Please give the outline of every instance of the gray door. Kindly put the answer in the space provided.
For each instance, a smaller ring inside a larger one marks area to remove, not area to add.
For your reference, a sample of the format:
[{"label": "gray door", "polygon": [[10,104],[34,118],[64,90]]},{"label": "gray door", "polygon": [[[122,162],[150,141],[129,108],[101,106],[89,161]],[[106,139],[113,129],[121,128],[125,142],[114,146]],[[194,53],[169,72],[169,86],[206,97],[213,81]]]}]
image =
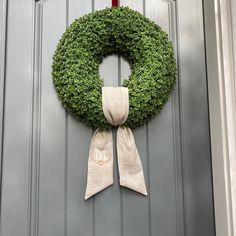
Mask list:
[{"label": "gray door", "polygon": [[[211,173],[211,162],[209,132],[204,39],[204,24],[202,0],[121,0],[121,5],[126,5],[144,14],[156,22],[167,32],[175,47],[178,69],[178,83],[170,100],[159,115],[143,127],[133,131],[142,160],[149,193],[149,197],[144,197],[134,192],[119,187],[116,168],[114,185],[87,201],[84,201],[86,178],[87,159],[92,130],[86,127],[67,114],[59,102],[51,81],[51,68],[52,56],[58,40],[70,22],[86,13],[111,6],[111,0],[43,0],[35,2],[34,0],[1,0],[0,12],[6,13],[6,22],[3,14],[0,30],[4,40],[4,24],[7,23],[6,40],[1,42],[6,48],[5,54],[1,51],[1,57],[5,57],[5,63],[1,60],[1,83],[0,116],[3,131],[1,148],[2,160],[1,213],[1,236],[207,236],[215,236],[214,223]],[[106,58],[100,68],[101,75],[107,85],[117,85],[129,75],[129,66],[120,58],[114,56]]]}]

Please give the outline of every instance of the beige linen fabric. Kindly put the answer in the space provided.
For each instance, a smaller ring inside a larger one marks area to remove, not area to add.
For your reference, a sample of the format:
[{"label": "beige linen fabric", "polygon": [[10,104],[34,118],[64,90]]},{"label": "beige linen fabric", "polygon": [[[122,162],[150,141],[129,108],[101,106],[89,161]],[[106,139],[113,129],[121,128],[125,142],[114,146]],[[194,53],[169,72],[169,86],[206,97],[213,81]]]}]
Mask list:
[{"label": "beige linen fabric", "polygon": [[102,90],[102,102],[103,112],[108,122],[113,125],[116,126],[123,124],[126,120],[128,116],[129,108],[129,103],[128,88],[122,87],[103,87]]},{"label": "beige linen fabric", "polygon": [[114,183],[113,182],[113,156],[112,133],[109,131],[102,131],[96,130],[92,138],[90,146],[88,163],[87,182],[87,186],[86,190],[85,199],[87,199],[97,193]]},{"label": "beige linen fabric", "polygon": [[[100,191],[113,184],[113,150],[112,131],[102,131],[97,129],[91,141],[88,163],[87,183],[85,199],[87,199]],[[129,188],[142,194],[147,195],[147,192],[144,177],[142,165],[131,129],[124,127],[118,127],[117,136],[117,151],[118,165],[120,181],[120,185]],[[128,116],[129,106],[128,88],[122,87],[102,87],[102,103],[104,115],[110,124],[117,126],[123,124],[126,120]]]},{"label": "beige linen fabric", "polygon": [[117,147],[118,165],[120,181],[120,185],[128,188],[138,192],[142,194],[147,195],[147,192],[144,177],[142,165],[138,151],[135,142],[131,128],[127,128],[119,127],[117,133]]}]

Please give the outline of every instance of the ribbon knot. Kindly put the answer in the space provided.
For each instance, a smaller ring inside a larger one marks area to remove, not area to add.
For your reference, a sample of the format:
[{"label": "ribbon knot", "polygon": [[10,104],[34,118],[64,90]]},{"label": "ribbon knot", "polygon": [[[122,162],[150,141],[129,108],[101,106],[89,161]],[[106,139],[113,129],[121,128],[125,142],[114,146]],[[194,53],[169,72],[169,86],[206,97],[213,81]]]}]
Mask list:
[{"label": "ribbon knot", "polygon": [[[122,87],[102,87],[102,100],[103,112],[108,122],[114,126],[119,126],[117,132],[117,152],[119,176],[120,185],[126,187],[142,194],[147,195],[147,193],[141,160],[135,143],[133,134],[130,128],[120,126],[125,122],[128,116],[129,108],[128,88]],[[90,146],[88,162],[87,183],[85,198],[86,199],[92,196],[113,184],[113,146],[112,131],[102,131],[97,128],[92,138]]]}]

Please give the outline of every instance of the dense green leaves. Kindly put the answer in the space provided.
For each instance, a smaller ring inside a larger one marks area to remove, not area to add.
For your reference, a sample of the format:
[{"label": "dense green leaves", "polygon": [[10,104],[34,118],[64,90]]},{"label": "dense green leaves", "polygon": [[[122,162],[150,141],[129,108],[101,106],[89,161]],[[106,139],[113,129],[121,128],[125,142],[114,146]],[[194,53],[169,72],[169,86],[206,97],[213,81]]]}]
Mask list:
[{"label": "dense green leaves", "polygon": [[53,81],[60,100],[66,109],[74,115],[80,120],[95,128],[101,128],[105,129],[110,127],[103,114],[101,97],[103,82],[99,75],[99,65],[104,57],[113,54],[117,54],[125,57],[130,64],[132,72],[128,80],[124,81],[123,86],[128,87],[129,91],[129,99],[130,107],[128,119],[124,125],[134,128],[143,125],[146,120],[160,111],[168,99],[175,84],[176,76],[176,66],[172,44],[168,39],[168,35],[157,25],[139,13],[126,7],[120,7],[116,8],[107,8],[84,16],[76,20],[71,24],[63,35],[58,44],[53,58],[52,71]]}]

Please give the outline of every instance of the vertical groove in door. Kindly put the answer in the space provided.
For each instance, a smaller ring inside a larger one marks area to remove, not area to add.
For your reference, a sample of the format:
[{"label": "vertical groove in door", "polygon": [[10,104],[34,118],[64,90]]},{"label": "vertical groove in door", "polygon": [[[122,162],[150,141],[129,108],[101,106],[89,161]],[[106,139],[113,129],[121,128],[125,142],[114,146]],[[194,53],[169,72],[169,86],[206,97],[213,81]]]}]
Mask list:
[{"label": "vertical groove in door", "polygon": [[[148,180],[147,178],[148,188],[148,224],[148,235],[151,236],[152,236],[152,227],[151,210],[151,195],[150,178],[150,156],[149,149],[150,151],[149,140],[149,122],[147,121],[145,125],[146,127],[146,148],[147,146],[146,150],[147,168],[147,174]],[[143,0],[143,13],[145,17],[146,15],[146,0]]]},{"label": "vertical groove in door", "polygon": [[[121,236],[125,235],[124,234],[123,223],[123,192],[121,188],[119,189],[120,197],[120,224],[121,230],[120,228]],[[118,56],[118,86],[120,87],[122,83],[121,78],[121,58],[122,57]],[[118,159],[118,156],[117,157]]]},{"label": "vertical groove in door", "polygon": [[[208,80],[209,70],[207,60],[207,24],[206,17],[207,19],[206,13],[207,13],[205,8],[207,4],[202,1],[202,8],[203,20],[203,24],[204,44],[204,48],[205,54],[204,52],[205,58],[206,77],[206,87],[207,99],[207,103],[208,111],[207,109],[208,120],[209,125],[210,123],[210,118],[209,105],[209,91]],[[212,149],[211,132],[210,125],[209,126],[208,128],[210,136],[209,135],[210,151],[211,160],[210,158],[211,172],[211,182],[213,187],[213,179],[212,153]],[[213,188],[212,186],[212,192],[213,206],[215,206],[214,193]],[[215,207],[213,207],[213,209],[214,219],[216,216],[215,211]],[[214,225],[215,233],[216,235],[216,223],[214,220]],[[236,71],[236,66],[235,68],[235,73]],[[233,4],[233,2],[230,3]],[[234,52],[235,56],[236,56],[236,55]],[[236,64],[236,59],[235,62]],[[211,27],[213,27],[212,25]]]},{"label": "vertical groove in door", "polygon": [[[180,67],[181,62],[179,58],[179,35],[178,28],[179,24],[178,15],[178,2],[176,1],[172,4],[174,4],[174,13],[175,17],[174,17],[176,22],[173,22],[173,18],[172,21],[172,25],[175,24],[174,31],[175,29],[175,39],[174,39],[172,34],[172,39],[175,46],[175,52],[177,67],[177,76],[176,89],[174,92],[174,97],[176,104],[177,102],[176,107],[178,111],[178,116],[176,116],[176,121],[177,119],[178,127],[176,124],[177,132],[178,132],[177,136],[179,136],[179,140],[178,141],[176,137],[176,150],[177,150],[179,146],[179,160],[175,162],[175,165],[178,165],[176,171],[177,178],[176,185],[177,189],[177,193],[179,197],[179,203],[178,208],[179,214],[178,223],[178,232],[180,236],[183,235],[187,235],[186,232],[186,219],[185,202],[185,195],[184,193],[185,189],[183,184],[184,178],[183,170],[184,172],[183,163],[183,157],[182,159],[183,152],[183,148],[182,129],[183,127],[181,115],[181,95],[180,97],[181,92],[181,88],[180,73],[179,73],[181,66]],[[179,190],[178,186],[182,186]]]},{"label": "vertical groove in door", "polygon": [[[145,125],[146,133],[146,151],[147,169],[147,179],[148,187],[147,185],[148,191],[148,224],[148,235],[151,236],[152,234],[152,229],[151,212],[151,196],[150,179],[150,163],[149,156],[150,158],[149,151],[149,131],[148,126],[149,128],[149,122],[147,121]],[[146,16],[146,0],[143,0],[143,15]]]},{"label": "vertical groove in door", "polygon": [[29,227],[28,231],[30,236],[38,236],[38,228],[39,200],[39,184],[40,162],[40,153],[41,121],[41,95],[42,73],[41,75],[42,67],[42,36],[43,26],[42,22],[43,18],[43,5],[40,3],[36,3],[34,9],[34,33],[33,56],[33,72],[32,95],[32,103],[31,126],[31,149],[30,153],[31,159],[30,158],[29,185],[29,195],[30,193],[29,202]]},{"label": "vertical groove in door", "polygon": [[35,47],[36,37],[35,39],[36,31],[36,18],[35,11],[36,13],[35,7],[36,3],[33,3],[32,12],[33,10],[32,19],[33,24],[32,30],[33,44],[32,42],[31,48],[32,56],[31,54],[31,59],[32,63],[31,68],[32,81],[31,88],[30,93],[31,91],[31,103],[30,108],[31,106],[30,115],[30,122],[29,120],[30,126],[30,130],[29,135],[30,133],[29,146],[30,146],[29,151],[29,164],[28,169],[29,167],[28,184],[28,203],[27,224],[27,236],[31,236],[32,234],[32,206],[32,183],[33,177],[32,179],[33,163],[33,145],[34,135],[33,131],[34,121],[34,102],[35,92],[34,88],[35,84],[35,75],[34,77],[35,69]]},{"label": "vertical groove in door", "polygon": [[[2,176],[3,156],[3,152],[4,132],[4,120],[5,100],[5,87],[6,67],[6,59],[7,39],[7,22],[8,16],[7,18],[8,6],[8,2],[7,0],[3,0],[1,1],[0,10],[0,14],[1,18],[0,23],[0,229],[1,229],[1,210],[2,182]],[[0,234],[1,234],[1,230],[0,230]]]},{"label": "vertical groove in door", "polygon": [[148,125],[149,126],[148,122],[146,122],[146,144],[147,148],[146,150],[147,166],[147,174],[148,180],[147,178],[148,187],[147,185],[148,191],[148,224],[149,222],[148,227],[149,225],[148,230],[148,236],[151,236],[152,234],[151,211],[151,196],[150,179],[150,163],[149,156],[150,158],[149,149],[150,149],[149,144],[149,129]]},{"label": "vertical groove in door", "polygon": [[2,176],[3,168],[3,154],[4,136],[4,132],[5,102],[5,86],[6,80],[5,82],[6,74],[6,64],[7,36],[7,31],[8,11],[8,2],[7,0],[3,0],[1,1],[0,10],[1,15],[0,28],[0,79],[0,129],[0,233],[1,235],[2,213],[2,180],[3,174]]},{"label": "vertical groove in door", "polygon": [[65,152],[64,171],[64,232],[65,236],[67,236],[67,203],[67,192],[68,186],[67,188],[68,182],[68,115],[66,111],[65,112]]},{"label": "vertical groove in door", "polygon": [[[147,179],[148,187],[147,185],[148,191],[148,225],[148,236],[152,236],[152,227],[151,210],[151,196],[150,179],[150,159],[149,149],[150,151],[149,142],[149,122],[147,121],[145,125],[146,129],[146,151],[147,169]],[[146,0],[143,0],[143,15],[146,16]]]},{"label": "vertical groove in door", "polygon": [[[96,224],[96,216],[95,218],[96,214],[95,209],[97,208],[95,207],[96,201],[96,196],[95,196],[92,201],[93,201],[93,226],[92,224],[93,228],[93,236],[96,236],[96,226],[95,228]],[[92,0],[92,12],[96,11],[95,10],[95,0]]]},{"label": "vertical groove in door", "polygon": [[[172,115],[173,149],[174,165],[175,187],[175,193],[176,215],[176,230],[177,236],[185,235],[184,218],[184,210],[183,185],[182,160],[181,137],[181,129],[180,116],[180,112],[179,93],[180,95],[179,86],[179,81],[178,68],[177,73],[176,86],[174,90],[171,98],[172,102]],[[178,56],[178,47],[177,24],[177,17],[176,10],[177,12],[176,2],[172,0],[166,0],[169,4],[169,36],[173,44],[175,52],[177,68],[179,63]]]},{"label": "vertical groove in door", "polygon": [[[39,4],[38,12],[39,16],[38,29],[38,34],[37,36],[39,40],[39,46],[37,50],[36,48],[37,55],[36,53],[36,57],[38,57],[38,65],[37,70],[34,72],[37,73],[36,80],[37,80],[35,90],[36,88],[36,97],[35,97],[37,105],[36,106],[36,113],[34,113],[34,116],[36,120],[36,130],[37,128],[35,135],[35,149],[35,159],[33,159],[35,162],[35,172],[35,191],[32,192],[32,194],[35,194],[35,218],[34,227],[36,236],[38,236],[39,232],[39,204],[40,182],[40,157],[41,135],[41,112],[42,82],[42,46],[43,24],[43,4]],[[32,236],[35,234],[31,235]]]},{"label": "vertical groove in door", "polygon": [[[68,209],[67,204],[68,199],[67,195],[68,189],[68,113],[65,109],[65,161],[64,180],[64,236],[67,236],[67,227],[68,229],[67,218],[68,218],[67,213]],[[66,27],[64,28],[67,28],[69,24],[69,0],[66,0]]]}]

